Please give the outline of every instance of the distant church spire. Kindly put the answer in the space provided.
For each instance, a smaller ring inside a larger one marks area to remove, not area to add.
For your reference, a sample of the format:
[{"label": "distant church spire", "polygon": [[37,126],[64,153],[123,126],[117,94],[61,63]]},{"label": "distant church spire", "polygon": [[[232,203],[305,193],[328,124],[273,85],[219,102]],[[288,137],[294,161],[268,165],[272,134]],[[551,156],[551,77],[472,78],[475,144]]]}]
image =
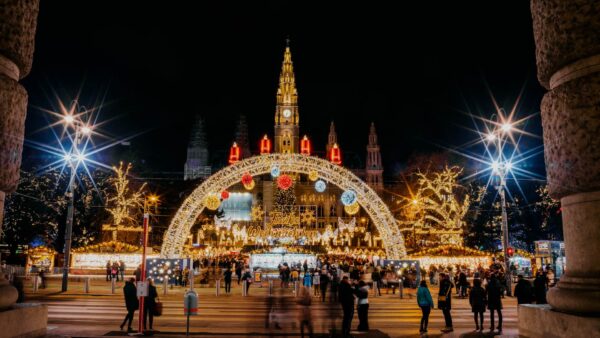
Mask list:
[{"label": "distant church spire", "polygon": [[328,136],[328,142],[326,146],[326,153],[329,154],[331,149],[334,145],[335,144],[337,144],[337,134],[335,130],[335,126],[333,120],[330,125],[330,130]]},{"label": "distant church spire", "polygon": [[208,162],[209,156],[204,128],[204,123],[201,117],[197,115],[194,122],[191,132],[187,150],[187,159],[184,168],[184,180],[190,180],[198,178],[205,178],[211,175],[211,168]]},{"label": "distant church spire", "polygon": [[295,77],[292,60],[289,38],[287,38],[279,80],[279,86],[277,90],[276,99],[274,150],[278,153],[299,153],[299,125],[298,96],[295,81]]},{"label": "distant church spire", "polygon": [[251,155],[248,132],[248,126],[247,121],[245,115],[240,115],[239,120],[237,127],[235,136],[235,140],[240,148],[241,154],[242,159],[250,157]]},{"label": "distant church spire", "polygon": [[371,123],[369,137],[369,142],[367,146],[367,155],[366,178],[367,184],[371,186],[374,190],[381,190],[383,187],[383,176],[382,178],[383,170],[382,161],[380,152],[380,148],[378,144],[377,135],[374,123]]}]

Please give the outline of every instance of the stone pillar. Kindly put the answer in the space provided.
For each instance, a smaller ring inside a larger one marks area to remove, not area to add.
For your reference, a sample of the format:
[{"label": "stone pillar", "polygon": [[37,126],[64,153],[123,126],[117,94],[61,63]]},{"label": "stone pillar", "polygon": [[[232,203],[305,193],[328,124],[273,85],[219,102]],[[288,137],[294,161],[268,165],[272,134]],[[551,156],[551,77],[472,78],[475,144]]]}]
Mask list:
[{"label": "stone pillar", "polygon": [[[30,72],[34,47],[34,40],[39,4],[39,0],[0,0],[0,230],[2,222],[5,194],[15,190],[18,182],[23,143],[27,101],[27,91],[17,82]],[[15,303],[17,296],[16,290],[0,274],[0,310],[6,308]]]},{"label": "stone pillar", "polygon": [[549,188],[552,196],[561,200],[566,256],[566,272],[557,286],[549,291],[548,300],[554,310],[578,314],[600,314],[600,265],[597,260],[600,255],[600,17],[600,2],[596,0],[532,0],[531,5],[535,38],[538,75],[539,82],[550,91],[544,96],[541,107],[545,149],[545,157]]}]

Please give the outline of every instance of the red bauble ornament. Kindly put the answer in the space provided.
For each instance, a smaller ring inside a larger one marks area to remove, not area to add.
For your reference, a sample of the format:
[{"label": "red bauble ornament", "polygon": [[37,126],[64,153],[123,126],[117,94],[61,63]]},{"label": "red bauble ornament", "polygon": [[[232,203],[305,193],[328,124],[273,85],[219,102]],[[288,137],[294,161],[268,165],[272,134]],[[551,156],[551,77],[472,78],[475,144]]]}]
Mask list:
[{"label": "red bauble ornament", "polygon": [[249,173],[244,173],[241,179],[241,182],[245,185],[249,185],[253,181],[253,177]]},{"label": "red bauble ornament", "polygon": [[230,193],[226,190],[225,190],[221,192],[221,198],[224,200],[228,199],[230,197]]},{"label": "red bauble ornament", "polygon": [[285,190],[289,189],[292,186],[293,182],[292,178],[289,176],[285,174],[281,175],[280,175],[277,180],[277,184],[280,189]]}]

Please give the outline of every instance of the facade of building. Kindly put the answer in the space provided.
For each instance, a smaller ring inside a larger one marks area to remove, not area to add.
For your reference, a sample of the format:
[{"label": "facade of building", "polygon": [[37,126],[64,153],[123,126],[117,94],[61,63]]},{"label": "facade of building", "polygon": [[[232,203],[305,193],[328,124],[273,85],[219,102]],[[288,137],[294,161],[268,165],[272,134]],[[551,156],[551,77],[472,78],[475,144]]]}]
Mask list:
[{"label": "facade of building", "polygon": [[192,180],[200,178],[205,178],[211,175],[212,171],[208,161],[209,161],[209,155],[204,128],[204,121],[198,116],[197,116],[193,125],[187,150],[187,159],[184,168],[184,180]]}]

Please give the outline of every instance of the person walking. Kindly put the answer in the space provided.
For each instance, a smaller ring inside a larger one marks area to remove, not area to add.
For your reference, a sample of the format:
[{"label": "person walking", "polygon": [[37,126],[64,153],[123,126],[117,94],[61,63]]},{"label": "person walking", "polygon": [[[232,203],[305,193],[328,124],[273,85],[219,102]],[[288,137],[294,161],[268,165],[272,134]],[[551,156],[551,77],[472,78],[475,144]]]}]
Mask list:
[{"label": "person walking", "polygon": [[434,308],[434,303],[430,292],[428,288],[425,280],[422,280],[419,287],[417,291],[417,302],[422,311],[422,316],[420,324],[420,333],[427,333],[428,322],[429,316],[432,308]]},{"label": "person walking", "polygon": [[308,289],[309,292],[312,287],[312,278],[310,273],[309,272],[305,272],[304,274],[303,281],[303,286]]},{"label": "person walking", "polygon": [[438,303],[438,309],[442,310],[444,317],[446,326],[440,331],[444,332],[444,333],[453,331],[453,326],[451,314],[451,301],[452,291],[453,285],[448,274],[444,273],[445,274],[440,274],[440,278],[442,278],[439,284]]},{"label": "person walking", "polygon": [[342,337],[349,337],[350,335],[351,325],[354,314],[354,291],[351,285],[347,276],[344,276],[339,286],[339,296],[338,298],[342,306],[343,311],[342,332]]},{"label": "person walking", "polygon": [[474,319],[476,326],[476,331],[482,332],[483,330],[484,314],[487,301],[486,290],[483,289],[481,285],[482,284],[480,279],[474,279],[473,283],[473,287],[469,294],[469,302],[471,306],[474,315]]},{"label": "person walking", "polygon": [[368,300],[369,288],[365,281],[361,280],[358,284],[358,286],[355,291],[355,293],[358,299],[357,306],[358,317],[359,319],[359,324],[357,330],[362,331],[368,332],[369,330],[368,318],[369,302]]},{"label": "person walking", "polygon": [[311,338],[313,337],[313,329],[311,311],[311,305],[312,301],[310,292],[310,288],[306,288],[302,287],[301,296],[299,300],[298,299],[298,304],[301,305],[300,316],[300,323],[301,337],[304,338],[304,332],[305,326],[308,330],[308,336]]},{"label": "person walking", "polygon": [[125,280],[124,277],[126,267],[124,262],[125,261],[121,260],[119,262],[119,270],[122,282],[123,281]]},{"label": "person walking", "polygon": [[112,265],[110,260],[108,260],[106,266],[106,281],[110,281],[112,277]]},{"label": "person walking", "polygon": [[328,274],[326,270],[323,270],[323,273],[321,274],[320,281],[320,288],[322,300],[322,302],[325,302],[326,298],[327,289],[329,285],[330,279]]},{"label": "person walking", "polygon": [[534,283],[534,292],[536,303],[537,304],[547,304],[546,297],[546,292],[547,280],[545,276],[542,271],[538,271],[535,279],[533,285]]},{"label": "person walking", "polygon": [[321,277],[319,271],[315,271],[313,277],[313,284],[314,296],[318,297],[319,296],[320,288],[320,281]]},{"label": "person walking", "polygon": [[119,281],[119,273],[118,275],[119,269],[119,263],[116,261],[112,263],[111,272],[111,277],[112,279],[116,279],[116,281]]},{"label": "person walking", "polygon": [[135,275],[135,280],[139,282],[142,279],[141,272],[142,265],[140,263],[136,269],[134,273]]},{"label": "person walking", "polygon": [[232,276],[232,272],[230,267],[228,266],[224,273],[225,291],[226,293],[230,293],[231,288]]},{"label": "person walking", "polygon": [[487,286],[487,294],[488,308],[490,311],[490,322],[491,320],[490,332],[494,332],[494,311],[497,311],[498,315],[498,325],[497,329],[500,334],[502,331],[502,320],[503,322],[502,313],[502,304],[501,300],[502,296],[502,285],[498,279],[496,274],[491,274],[489,282]]},{"label": "person walking", "polygon": [[242,276],[242,281],[246,281],[246,295],[248,295],[250,286],[252,282],[252,275],[249,269],[246,269]]},{"label": "person walking", "polygon": [[381,290],[380,292],[381,287],[382,279],[379,266],[372,272],[372,277],[371,277],[374,284],[374,291],[378,293],[379,296],[381,296]]},{"label": "person walking", "polygon": [[460,297],[462,298],[466,298],[467,294],[467,290],[469,286],[469,281],[468,283],[467,277],[464,271],[461,271],[459,275],[459,279]]},{"label": "person walking", "polygon": [[529,281],[525,280],[523,275],[519,273],[518,277],[518,281],[514,293],[517,298],[518,304],[528,304],[532,303],[533,293],[533,289],[531,284]]},{"label": "person walking", "polygon": [[[151,277],[147,279],[148,285],[148,295],[144,297],[144,315],[143,328],[145,331],[148,326],[150,331],[153,331],[153,322],[154,314],[156,310],[156,302],[158,297],[158,293]],[[146,325],[149,324],[149,326]]]},{"label": "person walking", "polygon": [[239,286],[241,281],[242,275],[242,265],[239,261],[236,265],[235,270],[237,278],[238,278],[237,283]]},{"label": "person walking", "polygon": [[127,332],[134,332],[131,326],[135,311],[139,309],[139,302],[137,296],[137,290],[135,284],[134,285],[135,279],[131,277],[125,284],[123,288],[124,298],[127,311],[127,314],[124,319],[120,327],[122,331],[126,323],[128,323],[127,328]]}]

